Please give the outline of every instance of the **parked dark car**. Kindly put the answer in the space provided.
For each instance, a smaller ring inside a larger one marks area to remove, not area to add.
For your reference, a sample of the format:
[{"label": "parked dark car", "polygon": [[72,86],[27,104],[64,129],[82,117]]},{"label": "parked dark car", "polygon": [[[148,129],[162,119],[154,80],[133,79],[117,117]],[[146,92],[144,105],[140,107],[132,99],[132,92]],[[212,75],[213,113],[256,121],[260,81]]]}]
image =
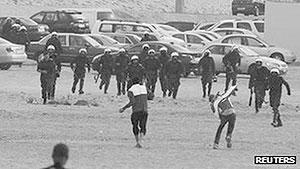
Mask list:
[{"label": "parked dark car", "polygon": [[[38,24],[34,21],[32,19],[20,17],[8,17],[11,18],[14,23],[17,19],[20,20],[21,26],[25,26],[28,32],[29,39],[32,41],[37,41],[41,39],[43,37],[49,34],[48,26],[46,25],[40,25]],[[4,16],[6,17],[0,17],[0,33],[1,37],[3,37],[2,33],[2,29],[7,20],[8,16]]]},{"label": "parked dark car", "polygon": [[170,26],[171,26],[181,31],[188,31],[193,30],[193,29],[196,24],[197,23],[191,22],[178,21],[174,21],[172,22],[163,23]]},{"label": "parked dark car", "polygon": [[[93,39],[88,35],[84,34],[62,33],[58,33],[58,37],[62,45],[62,49],[63,49],[62,53],[60,54],[59,61],[63,63],[71,63],[71,62],[74,58],[74,57],[78,56],[79,49],[83,48],[87,48],[88,54],[90,61],[96,56],[104,53],[104,49],[106,48]],[[27,52],[28,59],[37,60],[40,55],[44,50],[47,41],[51,36],[50,34],[42,39],[38,42],[33,42],[29,47]],[[114,48],[111,48],[112,52],[115,53],[118,51]]]},{"label": "parked dark car", "polygon": [[255,16],[264,15],[265,9],[265,0],[233,0],[232,3],[232,15],[238,15],[236,14],[241,13],[245,15],[253,15]]},{"label": "parked dark car", "polygon": [[159,53],[159,49],[163,47],[165,47],[168,49],[167,51],[170,56],[172,52],[176,52],[179,53],[179,58],[182,62],[184,66],[184,75],[185,77],[189,75],[190,73],[190,63],[194,58],[198,56],[199,55],[195,52],[189,50],[179,45],[174,44],[174,45],[171,44],[166,42],[156,41],[149,41],[147,42],[143,42],[135,45],[125,49],[128,51],[128,55],[131,57],[134,55],[140,56],[142,50],[142,46],[145,44],[149,44],[150,48],[156,51],[156,55],[160,54]]},{"label": "parked dark car", "polygon": [[49,26],[50,30],[50,32],[57,31],[55,32],[68,33],[90,33],[89,23],[88,22],[83,16],[81,12],[73,10],[58,10],[56,11],[42,11],[37,13],[30,17],[33,20],[39,24],[45,24]]}]

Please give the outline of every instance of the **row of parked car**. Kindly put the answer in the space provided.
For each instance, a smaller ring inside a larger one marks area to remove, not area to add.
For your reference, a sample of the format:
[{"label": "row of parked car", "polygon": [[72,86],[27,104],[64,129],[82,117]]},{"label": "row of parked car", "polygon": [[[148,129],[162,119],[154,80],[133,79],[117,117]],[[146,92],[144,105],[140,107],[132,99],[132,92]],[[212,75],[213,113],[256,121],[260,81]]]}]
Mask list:
[{"label": "row of parked car", "polygon": [[[39,23],[37,27],[40,32],[46,31],[50,32],[55,31],[59,32],[58,35],[63,47],[63,52],[61,55],[61,61],[68,64],[72,58],[76,56],[79,49],[83,47],[87,48],[89,54],[90,60],[96,56],[102,54],[105,48],[109,48],[115,53],[121,48],[125,48],[128,52],[129,56],[140,54],[143,43],[148,43],[157,53],[161,47],[166,47],[170,53],[175,51],[179,53],[182,60],[185,66],[185,76],[192,72],[200,75],[200,70],[197,69],[197,63],[201,57],[202,52],[209,49],[214,57],[223,57],[233,45],[239,45],[241,53],[243,53],[242,61],[244,66],[242,66],[241,73],[247,73],[246,66],[254,62],[255,58],[260,57],[267,58],[268,67],[278,67],[284,74],[287,70],[287,66],[284,62],[289,63],[295,61],[296,57],[292,52],[270,45],[263,40],[264,24],[264,20],[226,20],[214,23],[200,24],[195,26],[193,30],[189,30],[183,32],[169,25],[161,24],[153,24],[131,21],[117,20],[115,19],[97,20],[91,30],[87,31],[89,25],[79,11],[71,10],[69,11],[63,10],[59,11],[41,11],[30,18]],[[30,59],[36,60],[44,48],[44,46],[51,35],[41,34],[42,39],[36,42],[32,42],[26,53]],[[149,34],[151,41],[141,43],[140,41],[145,32]],[[224,68],[221,63],[216,58],[218,72],[223,72]],[[66,30],[63,25],[70,22],[73,28],[69,27]],[[70,19],[70,21],[60,22],[59,20],[64,17]],[[50,15],[54,21],[49,25]],[[280,60],[285,62],[277,61]]]}]

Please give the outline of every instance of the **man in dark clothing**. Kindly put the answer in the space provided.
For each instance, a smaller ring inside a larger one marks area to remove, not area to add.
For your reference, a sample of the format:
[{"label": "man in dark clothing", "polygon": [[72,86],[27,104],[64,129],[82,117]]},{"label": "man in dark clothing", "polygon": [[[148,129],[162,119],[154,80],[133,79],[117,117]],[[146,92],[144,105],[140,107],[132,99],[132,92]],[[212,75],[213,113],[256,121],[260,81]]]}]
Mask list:
[{"label": "man in dark clothing", "polygon": [[9,36],[8,40],[13,43],[17,44],[19,39],[18,38],[19,31],[21,27],[21,25],[15,23],[15,24],[12,25],[10,30],[8,34],[8,38]]},{"label": "man in dark clothing", "polygon": [[111,77],[113,70],[113,58],[111,54],[111,50],[107,48],[104,51],[103,57],[102,55],[99,61],[100,66],[101,64],[101,80],[99,88],[101,91],[104,85],[104,94],[107,94],[107,92],[110,82]]},{"label": "man in dark clothing", "polygon": [[79,50],[79,55],[72,61],[71,66],[72,71],[73,69],[74,75],[74,80],[72,88],[72,93],[75,93],[76,87],[79,81],[80,81],[79,94],[83,94],[84,93],[83,89],[84,81],[86,70],[85,66],[87,66],[88,70],[89,73],[90,71],[90,66],[89,61],[87,55],[87,50],[84,48],[83,48]]},{"label": "man in dark clothing", "polygon": [[117,92],[118,97],[122,93],[124,96],[126,92],[125,88],[126,86],[126,71],[128,67],[130,60],[126,53],[125,48],[124,50],[123,48],[119,50],[119,54],[116,58],[115,64],[116,64],[115,70],[116,72],[117,87],[118,93]]},{"label": "man in dark clothing", "polygon": [[62,143],[58,143],[60,144],[55,145],[52,153],[52,157],[54,164],[46,168],[43,169],[65,169],[64,167],[68,159],[69,155],[69,150],[68,146]]},{"label": "man in dark clothing", "polygon": [[9,33],[11,29],[12,25],[12,19],[11,18],[7,18],[5,24],[3,26],[2,31],[2,35],[5,39],[9,40]]},{"label": "man in dark clothing", "polygon": [[210,95],[209,98],[210,105],[212,110],[214,114],[220,118],[220,124],[217,130],[214,143],[213,149],[218,149],[219,142],[222,131],[225,125],[228,123],[228,127],[225,139],[227,143],[227,148],[231,148],[232,146],[231,140],[232,138],[232,134],[235,126],[236,118],[235,110],[229,98],[233,93],[236,87],[237,86],[233,86],[227,91],[223,94],[221,96],[218,92],[216,95]]},{"label": "man in dark clothing", "polygon": [[146,86],[148,90],[154,94],[157,80],[158,76],[158,70],[159,70],[161,65],[160,64],[159,60],[155,57],[155,51],[152,49],[150,49],[148,53],[148,57],[145,59],[144,64],[144,65],[146,76],[147,81]]},{"label": "man in dark clothing", "polygon": [[148,55],[148,51],[150,50],[150,46],[148,44],[144,44],[142,47],[142,50],[139,58],[139,62],[143,65],[145,64],[143,63],[145,59],[146,59]]},{"label": "man in dark clothing", "polygon": [[60,74],[62,66],[57,54],[56,49],[53,45],[49,45],[51,46],[48,46],[47,51],[43,53],[48,54],[49,54],[49,56],[54,62],[56,66],[56,70],[52,89],[53,89],[51,93],[47,93],[50,95],[48,97],[52,99],[54,99],[55,95],[56,87],[56,81],[59,76],[60,78]]},{"label": "man in dark clothing", "polygon": [[215,63],[213,58],[211,57],[210,56],[210,51],[205,51],[202,58],[200,60],[198,64],[202,69],[202,75],[201,82],[202,80],[203,97],[204,99],[206,96],[206,87],[208,83],[208,96],[210,95],[212,86],[213,79],[215,76]]},{"label": "man in dark clothing", "polygon": [[133,84],[133,80],[134,78],[138,78],[141,83],[142,83],[145,77],[145,69],[139,62],[139,57],[135,55],[131,57],[131,63],[129,63],[128,68],[126,72],[126,76],[128,80],[127,89],[128,91]]},{"label": "man in dark clothing", "polygon": [[269,86],[270,92],[269,90],[270,102],[270,106],[272,107],[273,111],[273,122],[270,124],[273,125],[275,127],[280,127],[282,126],[282,122],[280,118],[280,116],[279,109],[282,92],[282,84],[285,85],[285,86],[287,90],[287,95],[291,95],[290,87],[288,83],[279,75],[279,70],[275,68],[274,67],[271,71],[271,75],[269,79]]},{"label": "man in dark clothing", "polygon": [[58,34],[56,32],[52,32],[52,35],[50,39],[49,38],[47,42],[46,43],[45,48],[46,50],[49,45],[53,45],[55,47],[57,55],[58,55],[59,57],[62,52],[62,48],[60,40],[58,38]]},{"label": "man in dark clothing", "polygon": [[159,73],[159,77],[162,93],[163,91],[163,97],[167,96],[166,95],[167,89],[167,81],[165,77],[166,77],[165,72],[164,70],[166,65],[170,59],[170,57],[167,52],[167,48],[166,47],[162,47],[161,49],[160,47],[160,54],[158,59],[159,59],[161,65],[160,68]]},{"label": "man in dark clothing", "polygon": [[[227,91],[229,86],[230,81],[232,80],[232,86],[235,86],[237,82],[238,67],[239,66],[241,65],[241,57],[239,53],[238,47],[237,46],[233,46],[231,51],[229,52],[224,56],[222,61],[226,68],[226,76],[225,91]],[[232,94],[235,95],[235,92]]]},{"label": "man in dark clothing", "polygon": [[180,79],[181,75],[183,72],[183,66],[180,60],[178,59],[179,55],[177,52],[173,52],[171,55],[172,59],[167,63],[165,69],[165,73],[168,83],[169,95],[168,93],[169,98],[173,93],[173,99],[176,99],[178,91],[180,84]]},{"label": "man in dark clothing", "polygon": [[148,32],[145,32],[145,33],[142,39],[141,38],[141,42],[150,41],[152,41]]},{"label": "man in dark clothing", "polygon": [[133,84],[128,91],[128,95],[130,102],[118,111],[122,113],[128,108],[132,107],[131,121],[132,123],[133,129],[133,133],[135,137],[136,142],[136,146],[134,147],[140,148],[142,147],[140,141],[141,143],[142,139],[146,134],[146,127],[148,115],[147,98],[147,91],[146,86],[141,83],[139,78],[136,77],[132,79],[132,84]]},{"label": "man in dark clothing", "polygon": [[[41,83],[42,92],[43,104],[46,104],[47,100],[47,96],[48,98],[49,99],[53,99],[51,98],[50,97],[51,92],[52,94],[54,80],[56,71],[56,66],[54,61],[50,58],[50,54],[48,53],[43,55],[41,59],[38,63],[37,67],[37,71],[41,73],[40,79]],[[50,50],[54,48],[54,46],[50,45],[48,48],[48,50]]]},{"label": "man in dark clothing", "polygon": [[268,69],[264,66],[262,64],[262,59],[258,58],[255,62],[255,66],[251,66],[250,64],[250,67],[252,67],[250,71],[249,69],[250,78],[249,83],[249,88],[251,91],[252,93],[254,90],[255,96],[255,109],[256,113],[258,113],[260,108],[261,108],[263,103],[264,103],[265,94],[266,94],[265,92],[268,88],[268,78],[270,73]]},{"label": "man in dark clothing", "polygon": [[18,36],[18,43],[16,44],[20,44],[25,46],[25,51],[27,51],[28,47],[30,44],[30,40],[27,32],[27,28],[25,26],[21,26],[17,36]]}]

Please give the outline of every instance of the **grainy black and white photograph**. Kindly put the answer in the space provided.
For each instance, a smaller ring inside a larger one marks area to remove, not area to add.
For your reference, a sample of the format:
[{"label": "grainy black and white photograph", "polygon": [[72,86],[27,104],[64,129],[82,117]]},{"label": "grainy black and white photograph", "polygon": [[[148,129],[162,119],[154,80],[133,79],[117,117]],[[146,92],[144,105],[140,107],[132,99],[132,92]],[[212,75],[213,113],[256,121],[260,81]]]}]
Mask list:
[{"label": "grainy black and white photograph", "polygon": [[300,0],[1,0],[0,7],[0,169],[252,169],[300,169]]}]

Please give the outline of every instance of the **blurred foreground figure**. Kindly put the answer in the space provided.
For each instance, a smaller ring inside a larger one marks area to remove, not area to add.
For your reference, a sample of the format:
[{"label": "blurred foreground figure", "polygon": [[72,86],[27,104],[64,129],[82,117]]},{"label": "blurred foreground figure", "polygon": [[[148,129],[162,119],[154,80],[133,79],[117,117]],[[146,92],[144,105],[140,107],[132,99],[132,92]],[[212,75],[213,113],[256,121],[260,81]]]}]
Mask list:
[{"label": "blurred foreground figure", "polygon": [[218,92],[216,95],[210,95],[209,97],[210,105],[212,110],[215,115],[219,116],[220,120],[220,124],[217,130],[214,143],[213,149],[218,149],[219,142],[222,131],[225,125],[228,123],[228,127],[225,139],[227,143],[227,147],[230,148],[232,147],[231,139],[235,124],[236,120],[236,116],[235,111],[231,102],[229,98],[232,95],[236,88],[236,86],[233,86],[223,94],[221,96]]},{"label": "blurred foreground figure", "polygon": [[65,169],[64,166],[66,165],[69,155],[69,150],[68,146],[62,143],[58,143],[60,144],[55,145],[53,149],[52,156],[53,162],[54,164],[46,168],[43,169]]},{"label": "blurred foreground figure", "polygon": [[37,71],[41,73],[40,78],[41,85],[42,91],[43,104],[45,104],[47,103],[47,99],[53,99],[53,97],[51,97],[51,93],[53,93],[54,82],[56,77],[56,65],[52,58],[50,58],[51,52],[49,51],[55,50],[55,47],[51,45],[46,49],[50,52],[45,53],[47,54],[42,54],[37,66]]},{"label": "blurred foreground figure", "polygon": [[269,90],[270,102],[270,106],[272,107],[273,113],[273,122],[270,124],[273,125],[275,127],[280,127],[283,125],[281,120],[280,117],[279,109],[282,92],[282,84],[285,85],[285,86],[287,90],[287,95],[291,95],[290,87],[288,83],[279,75],[279,70],[275,68],[274,67],[271,71],[271,74],[269,80],[269,86],[270,92]]},{"label": "blurred foreground figure", "polygon": [[84,84],[84,80],[86,71],[86,67],[85,69],[86,65],[88,69],[88,72],[90,72],[90,66],[89,61],[87,57],[87,50],[83,48],[79,50],[79,55],[72,61],[71,66],[72,71],[73,69],[74,75],[74,80],[72,88],[72,93],[75,93],[76,87],[79,81],[80,81],[79,90],[79,94],[83,94],[84,93],[83,88]]},{"label": "blurred foreground figure", "polygon": [[131,121],[132,123],[133,129],[133,133],[135,137],[136,142],[136,146],[135,147],[139,148],[143,147],[141,145],[142,138],[146,135],[146,125],[148,116],[147,97],[147,90],[146,86],[141,83],[139,78],[135,77],[132,81],[132,85],[128,91],[129,103],[119,110],[120,113],[122,113],[128,108],[132,107]]}]

